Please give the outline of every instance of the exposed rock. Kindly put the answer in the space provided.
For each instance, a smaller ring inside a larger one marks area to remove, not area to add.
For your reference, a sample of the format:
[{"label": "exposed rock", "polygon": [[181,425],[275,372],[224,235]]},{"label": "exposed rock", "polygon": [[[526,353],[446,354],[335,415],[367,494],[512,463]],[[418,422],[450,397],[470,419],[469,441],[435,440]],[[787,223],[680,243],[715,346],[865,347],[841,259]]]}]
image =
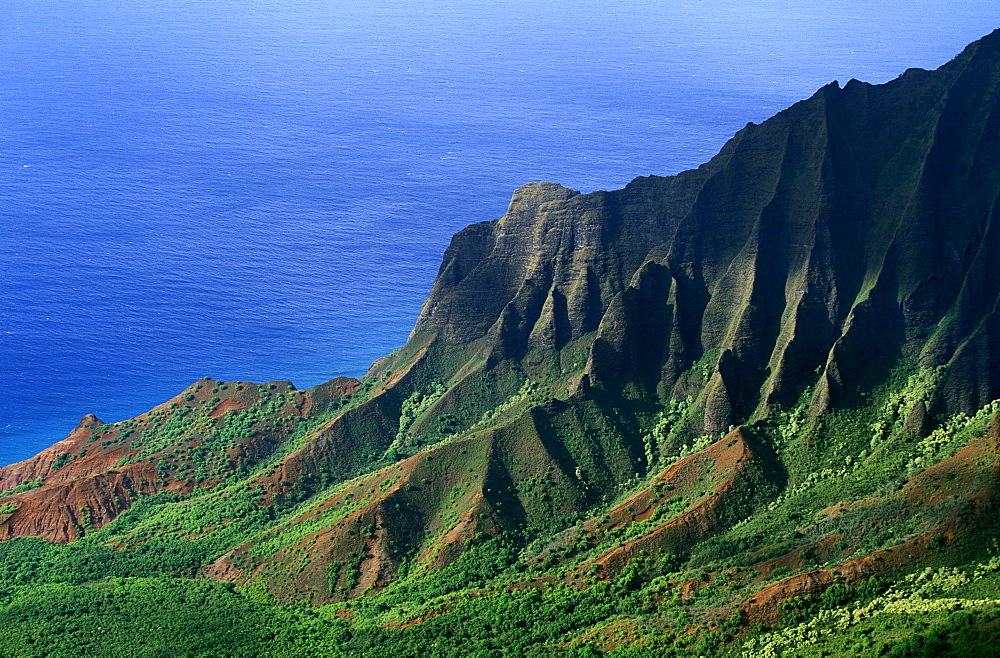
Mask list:
[{"label": "exposed rock", "polygon": [[926,404],[924,400],[918,400],[909,411],[904,422],[904,427],[914,432],[917,436],[924,437],[930,433],[932,421],[928,413]]}]

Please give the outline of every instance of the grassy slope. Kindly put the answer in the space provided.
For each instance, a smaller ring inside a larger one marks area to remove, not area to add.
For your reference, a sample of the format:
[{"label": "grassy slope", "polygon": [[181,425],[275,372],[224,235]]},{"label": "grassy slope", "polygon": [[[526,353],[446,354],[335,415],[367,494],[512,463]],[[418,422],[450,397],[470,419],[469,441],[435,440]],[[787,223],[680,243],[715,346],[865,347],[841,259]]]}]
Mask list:
[{"label": "grassy slope", "polygon": [[[525,454],[524,442],[539,442],[541,425],[594,426],[599,404],[551,409],[544,383],[520,387],[470,432],[442,436],[407,460],[375,470],[284,508],[262,505],[246,479],[209,492],[145,497],[111,524],[66,547],[24,537],[0,544],[3,619],[11,631],[0,647],[8,655],[163,655],[170,653],[301,655],[417,655],[436,645],[443,656],[482,649],[486,655],[556,655],[590,648],[627,655],[646,647],[657,651],[759,653],[793,647],[803,655],[832,653],[972,646],[992,642],[998,603],[994,497],[1000,451],[993,405],[973,417],[953,416],[924,438],[905,426],[901,411],[931,388],[936,372],[903,366],[852,404],[813,423],[804,403],[728,437],[696,440],[688,445],[664,428],[680,426],[694,405],[616,423],[646,424],[646,443],[657,447],[652,467],[625,480],[610,497],[589,498],[582,478],[550,453],[520,467],[496,453]],[[371,517],[398,505],[421,523],[394,533],[381,579],[361,567],[379,556]],[[214,573],[238,585],[188,578],[222,555],[236,571]],[[362,546],[346,540],[373,532]],[[906,574],[927,567],[920,580]],[[204,605],[217,612],[205,620]]]}]

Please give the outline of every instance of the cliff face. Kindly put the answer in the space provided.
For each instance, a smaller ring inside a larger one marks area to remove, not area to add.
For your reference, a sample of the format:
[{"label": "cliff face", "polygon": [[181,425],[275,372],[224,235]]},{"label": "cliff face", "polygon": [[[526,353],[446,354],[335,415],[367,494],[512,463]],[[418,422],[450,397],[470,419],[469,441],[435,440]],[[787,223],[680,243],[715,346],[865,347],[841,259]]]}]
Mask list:
[{"label": "cliff face", "polygon": [[429,336],[450,345],[486,340],[493,354],[518,359],[531,350],[556,350],[596,330],[586,372],[591,384],[619,392],[640,385],[641,395],[680,396],[688,390],[682,374],[701,358],[712,371],[703,398],[705,431],[715,431],[764,415],[771,403],[789,404],[822,373],[813,402],[814,413],[823,412],[871,368],[903,356],[946,370],[934,402],[947,411],[971,411],[1000,394],[996,330],[997,273],[990,266],[998,231],[993,225],[1000,189],[1000,115],[997,111],[1000,36],[992,34],[937,71],[910,70],[891,83],[875,86],[852,80],[841,89],[835,82],[761,125],[748,125],[706,166],[674,177],[638,179],[622,191],[581,195],[549,183],[530,184],[516,191],[505,218],[471,227],[455,236],[411,339]]},{"label": "cliff face", "polygon": [[[671,178],[650,177],[633,181],[625,190],[583,195],[552,183],[531,183],[516,190],[504,218],[471,226],[456,234],[444,256],[442,265],[410,340],[430,333],[449,343],[468,343],[485,336],[498,321],[506,322],[500,338],[523,350],[532,347],[555,349],[596,329],[612,297],[627,286],[631,278],[652,249],[670,240],[708,176],[717,166],[714,161],[703,168]],[[518,330],[511,335],[512,321]]]},{"label": "cliff face", "polygon": [[[105,546],[199,546],[184,568],[221,580],[254,585],[283,600],[341,601],[391,588],[403,573],[428,574],[449,566],[487,536],[519,536],[524,565],[561,564],[566,568],[545,578],[584,588],[587,574],[609,580],[652,555],[666,564],[709,564],[721,545],[762,580],[779,566],[802,569],[809,554],[843,562],[854,580],[875,573],[870,555],[888,545],[882,526],[905,522],[916,509],[927,518],[907,526],[909,547],[926,562],[936,529],[985,528],[996,515],[997,425],[993,400],[1000,397],[1000,275],[993,265],[1000,252],[1000,61],[1000,30],[936,71],[910,70],[888,85],[832,84],[760,125],[747,124],[707,165],[675,176],[638,178],[622,190],[584,195],[551,183],[529,183],[515,192],[505,216],[456,233],[406,346],[375,363],[362,382],[344,378],[301,392],[282,381],[261,385],[203,380],[147,415],[110,426],[88,416],[69,438],[27,461],[0,469],[0,539],[34,535],[63,543],[94,533]],[[836,579],[830,570],[771,588],[765,602],[746,602],[746,613],[772,622],[788,592],[817,592]],[[942,463],[953,495],[971,501],[969,509],[933,511],[900,486],[938,488]],[[171,493],[175,504],[99,530],[143,497]],[[879,508],[874,526],[850,511]],[[976,541],[954,539],[954,546],[971,552]]]}]

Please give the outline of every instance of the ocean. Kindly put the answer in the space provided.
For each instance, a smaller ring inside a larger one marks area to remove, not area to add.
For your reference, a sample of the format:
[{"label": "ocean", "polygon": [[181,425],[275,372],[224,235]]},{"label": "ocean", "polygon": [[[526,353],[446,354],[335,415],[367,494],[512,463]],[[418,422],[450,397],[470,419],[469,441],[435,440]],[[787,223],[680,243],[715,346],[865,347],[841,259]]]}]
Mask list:
[{"label": "ocean", "polygon": [[674,173],[706,162],[747,121],[760,122],[832,80],[885,82],[911,67],[936,68],[1000,24],[998,3],[961,0],[771,2],[610,0],[424,0],[268,0],[4,0],[0,7],[0,465],[24,459],[65,436],[87,412],[109,423],[134,416],[167,399],[200,377],[248,381],[289,380],[302,389],[338,375],[361,376],[373,360],[404,344],[452,234],[467,224],[502,216],[513,189],[528,181],[549,180],[583,191],[619,188],[638,175]]}]

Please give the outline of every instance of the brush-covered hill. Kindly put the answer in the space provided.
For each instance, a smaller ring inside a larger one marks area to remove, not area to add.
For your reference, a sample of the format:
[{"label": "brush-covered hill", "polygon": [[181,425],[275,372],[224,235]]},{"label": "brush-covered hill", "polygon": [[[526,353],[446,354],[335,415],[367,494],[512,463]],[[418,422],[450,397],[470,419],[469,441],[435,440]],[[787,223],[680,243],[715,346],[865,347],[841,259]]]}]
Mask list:
[{"label": "brush-covered hill", "polygon": [[69,437],[27,461],[0,468],[0,566],[0,655],[601,655],[941,655],[1000,649],[1000,268],[1000,59],[1000,30],[934,72],[911,69],[889,84],[835,83],[759,125],[747,124],[703,167],[674,176],[638,178],[621,191],[581,194],[552,183],[531,183],[515,191],[506,215],[456,233],[407,344],[374,364],[362,381],[342,377],[304,392],[288,384],[200,381],[145,415],[112,425],[87,415]]}]

